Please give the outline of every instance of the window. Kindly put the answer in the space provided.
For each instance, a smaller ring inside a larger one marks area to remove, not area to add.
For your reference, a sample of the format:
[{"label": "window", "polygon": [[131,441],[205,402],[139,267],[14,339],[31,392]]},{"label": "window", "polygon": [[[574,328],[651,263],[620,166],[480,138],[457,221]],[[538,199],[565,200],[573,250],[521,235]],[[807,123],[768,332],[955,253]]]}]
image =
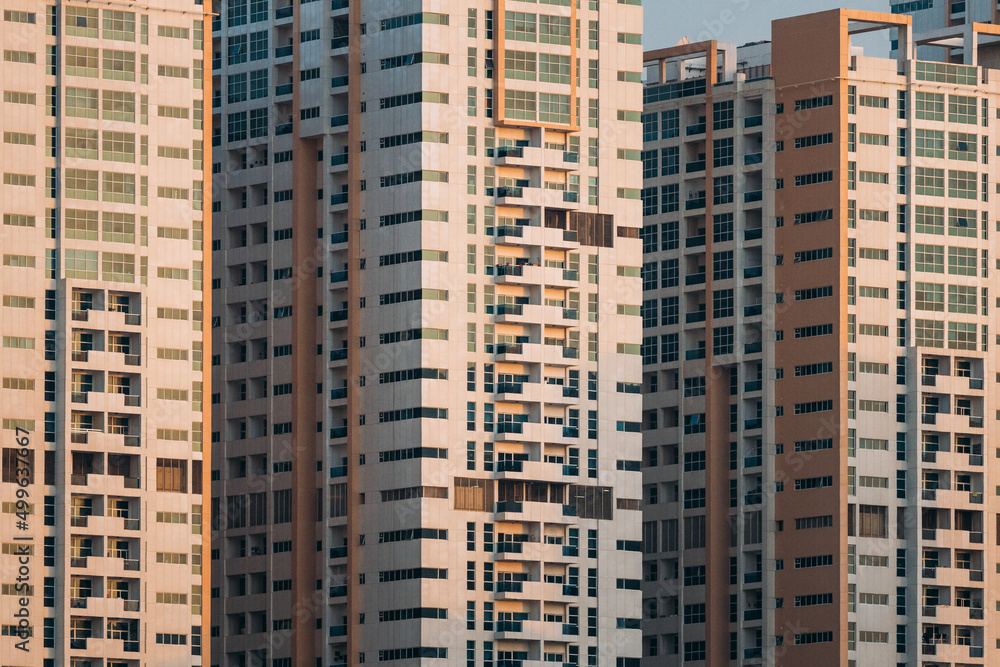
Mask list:
[{"label": "window", "polygon": [[110,202],[135,204],[135,174],[111,172],[103,172],[102,177],[102,197],[104,202]]},{"label": "window", "polygon": [[918,157],[944,158],[944,131],[923,129],[918,128],[915,132],[915,150]]},{"label": "window", "polygon": [[254,32],[249,35],[249,56],[250,61],[264,60],[268,57],[269,35],[268,31],[264,31]]},{"label": "window", "polygon": [[940,348],[944,346],[944,321],[916,319],[914,322],[914,331],[916,346],[936,347]]},{"label": "window", "polygon": [[67,249],[65,253],[65,265],[64,274],[66,278],[71,278],[93,280],[98,280],[98,275],[97,267],[98,261],[97,251],[88,251]]},{"label": "window", "polygon": [[948,197],[967,199],[977,199],[977,187],[978,177],[976,172],[953,170],[948,170]]},{"label": "window", "polygon": [[103,38],[107,39],[125,41],[135,41],[135,14],[131,12],[105,9],[103,13]]},{"label": "window", "polygon": [[915,112],[917,120],[944,121],[944,95],[939,93],[933,93],[917,91],[915,94]]},{"label": "window", "polygon": [[863,504],[858,506],[858,537],[888,538],[888,531],[887,508],[884,506],[866,505]]},{"label": "window", "polygon": [[66,157],[72,157],[88,159],[98,159],[98,131],[75,128],[66,128],[64,139]]},{"label": "window", "polygon": [[713,253],[713,280],[723,280],[732,278],[734,272],[733,251],[723,251]]},{"label": "window", "polygon": [[[919,233],[938,234],[944,234],[944,229],[943,225],[944,217],[944,211],[943,207],[916,205],[914,209],[915,231]],[[971,224],[975,225],[974,216]]]},{"label": "window", "polygon": [[977,114],[978,104],[977,97],[956,95],[949,95],[948,100],[948,122],[968,124],[977,124]]},{"label": "window", "polygon": [[948,346],[950,349],[971,350],[976,350],[977,332],[977,327],[976,323],[948,322]]},{"label": "window", "polygon": [[734,101],[724,101],[713,104],[713,129],[718,130],[729,129],[733,127],[734,123]]},{"label": "window", "polygon": [[74,6],[68,6],[65,8],[66,14],[66,34],[74,36],[98,38],[98,9],[94,8]]},{"label": "window", "polygon": [[106,79],[124,81],[135,81],[135,52],[112,50],[106,49],[102,51],[103,73],[103,78]]},{"label": "window", "polygon": [[915,267],[917,271],[921,271],[935,273],[944,273],[944,247],[939,245],[915,244],[914,249],[914,255]]},{"label": "window", "polygon": [[977,272],[977,257],[978,251],[976,248],[954,247],[948,247],[948,274],[955,275],[976,276]]},{"label": "window", "polygon": [[523,120],[535,120],[537,111],[536,96],[534,92],[511,90],[507,90],[504,95],[505,107],[505,114],[511,118]]},{"label": "window", "polygon": [[566,95],[545,93],[538,93],[538,120],[541,122],[546,122],[566,124],[570,122],[571,109],[570,104],[570,97]]},{"label": "window", "polygon": [[231,113],[227,115],[228,142],[233,142],[247,140],[247,112],[243,111],[241,112]]},{"label": "window", "polygon": [[[734,159],[734,139],[731,137],[719,139],[713,141],[713,166],[718,167],[729,166],[733,165]],[[678,148],[674,147],[675,153]]]},{"label": "window", "polygon": [[537,63],[537,55],[533,52],[512,50],[508,49],[505,53],[504,65],[506,78],[532,81],[536,81]]},{"label": "window", "polygon": [[977,218],[978,214],[975,210],[961,209],[949,209],[948,216],[949,220],[948,231],[949,236],[953,236],[977,238]]},{"label": "window", "polygon": [[156,483],[157,491],[187,493],[187,461],[179,459],[157,458]]},{"label": "window", "polygon": [[[65,91],[65,112],[67,116],[90,118],[98,118],[98,91],[90,89],[73,87],[67,87]],[[4,101],[8,101],[8,94],[6,92]]]},{"label": "window", "polygon": [[[944,170],[935,168],[915,167],[914,180],[915,194],[919,195],[934,196],[944,196]],[[972,187],[975,191],[975,182],[973,180]],[[958,185],[958,181],[956,177],[956,186]]]},{"label": "window", "polygon": [[251,138],[266,137],[268,134],[268,107],[250,110],[249,115],[249,135]]},{"label": "window", "polygon": [[916,309],[921,310],[944,312],[944,285],[940,284],[920,282],[915,282],[915,305]]},{"label": "window", "polygon": [[235,35],[227,38],[227,64],[231,66],[233,65],[247,62],[247,58],[248,50],[247,46],[248,42],[248,35]]},{"label": "window", "polygon": [[67,46],[65,57],[65,74],[70,75],[95,78],[98,76],[98,49],[94,48],[75,46]]},{"label": "window", "polygon": [[239,73],[227,76],[227,90],[228,94],[227,103],[232,104],[247,101],[247,73]]},{"label": "window", "polygon": [[135,134],[131,133],[110,131],[103,131],[102,143],[103,159],[113,161],[135,163]]},{"label": "window", "polygon": [[505,38],[514,41],[520,41],[535,42],[537,38],[537,19],[535,14],[531,13],[506,11],[504,24],[505,32]]},{"label": "window", "polygon": [[720,205],[734,202],[734,190],[733,183],[734,179],[733,175],[725,175],[713,178],[713,204]]},{"label": "window", "polygon": [[[250,99],[258,99],[268,96],[268,88],[269,82],[268,69],[249,71],[250,95]],[[277,153],[274,160],[277,162]]]},{"label": "window", "polygon": [[974,134],[949,132],[948,137],[948,158],[951,159],[975,162],[977,159],[977,150],[978,136]]},{"label": "window", "polygon": [[977,288],[974,286],[948,285],[948,312],[970,314],[976,314],[977,298]]}]

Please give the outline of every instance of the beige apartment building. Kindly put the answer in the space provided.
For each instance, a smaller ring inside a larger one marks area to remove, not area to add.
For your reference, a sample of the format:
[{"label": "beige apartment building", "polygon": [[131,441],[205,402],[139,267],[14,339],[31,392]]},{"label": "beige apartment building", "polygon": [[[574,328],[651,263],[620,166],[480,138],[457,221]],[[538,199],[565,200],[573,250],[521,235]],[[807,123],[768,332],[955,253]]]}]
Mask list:
[{"label": "beige apartment building", "polygon": [[0,481],[0,663],[20,667],[125,667],[209,664],[202,648],[210,608],[202,583],[209,574],[207,521],[201,521],[209,473],[204,428],[210,421],[203,356],[210,345],[201,313],[211,305],[202,281],[212,270],[202,245],[211,220],[202,203],[210,198],[204,147],[211,134],[202,110],[209,82],[205,80],[205,9],[200,2],[48,2],[41,0],[2,0],[0,143],[0,252],[0,334],[2,477]]},{"label": "beige apartment building", "polygon": [[[962,21],[928,34],[916,34],[907,15],[835,10],[772,22],[771,41],[739,47],[710,41],[647,53],[644,93],[644,167],[643,664],[906,665],[962,667],[997,663],[999,654],[996,589],[1000,478],[991,438],[997,436],[999,361],[989,348],[996,340],[997,209],[1000,75],[991,65],[1000,27]],[[895,57],[865,54],[851,40],[871,30],[891,30]],[[916,47],[946,50],[952,62],[916,60]]]},{"label": "beige apartment building", "polygon": [[456,664],[529,667],[549,663],[631,666],[639,663],[640,479],[640,148],[642,11],[638,3],[609,0],[275,3],[233,0],[214,6],[214,169],[216,177],[212,327],[216,334],[213,440],[213,664],[226,665]]}]

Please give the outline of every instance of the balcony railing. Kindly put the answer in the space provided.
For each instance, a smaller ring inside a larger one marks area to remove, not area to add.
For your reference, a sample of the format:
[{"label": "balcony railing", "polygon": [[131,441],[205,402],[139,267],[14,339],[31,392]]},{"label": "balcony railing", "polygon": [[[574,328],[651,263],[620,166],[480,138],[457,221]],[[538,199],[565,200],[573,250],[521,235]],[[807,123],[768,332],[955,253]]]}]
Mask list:
[{"label": "balcony railing", "polygon": [[293,6],[285,6],[287,7],[275,8],[275,20],[278,20],[286,18],[291,18],[293,15]]},{"label": "balcony railing", "polygon": [[706,167],[705,160],[699,160],[695,161],[689,162],[685,165],[685,172],[690,173],[704,171]]},{"label": "balcony railing", "polygon": [[751,228],[744,231],[744,239],[748,241],[761,239],[763,234],[763,228]]},{"label": "balcony railing", "polygon": [[685,284],[689,286],[691,285],[704,284],[705,282],[705,272],[690,274],[685,276]]},{"label": "balcony railing", "polygon": [[744,197],[745,203],[757,202],[762,201],[763,195],[761,190],[754,191],[745,192]]},{"label": "balcony railing", "polygon": [[754,165],[762,163],[762,153],[753,153],[744,155],[744,165]]},{"label": "balcony railing", "polygon": [[700,134],[704,134],[706,131],[706,123],[702,122],[700,123],[693,124],[686,127],[686,135],[691,136]]},{"label": "balcony railing", "polygon": [[762,125],[763,121],[763,115],[756,115],[744,118],[744,127],[747,128],[754,127],[758,127]]}]

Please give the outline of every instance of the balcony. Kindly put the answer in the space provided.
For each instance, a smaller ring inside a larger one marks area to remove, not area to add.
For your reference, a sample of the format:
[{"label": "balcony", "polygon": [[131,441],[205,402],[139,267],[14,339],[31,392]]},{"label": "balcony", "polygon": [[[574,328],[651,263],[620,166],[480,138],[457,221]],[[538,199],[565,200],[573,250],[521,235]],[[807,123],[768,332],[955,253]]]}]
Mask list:
[{"label": "balcony", "polygon": [[282,84],[275,87],[275,96],[280,97],[293,94],[293,83],[288,83],[286,84]]},{"label": "balcony", "polygon": [[754,165],[762,163],[762,153],[752,153],[744,155],[744,165]]},{"label": "balcony", "polygon": [[749,191],[744,194],[744,202],[747,203],[759,202],[762,201],[763,195],[762,190],[757,190],[755,191]]},{"label": "balcony", "polygon": [[762,352],[762,342],[756,342],[754,343],[748,343],[744,345],[744,354],[753,354]]},{"label": "balcony", "polygon": [[706,204],[706,200],[704,196],[696,197],[690,198],[686,201],[685,206],[685,210],[692,210],[701,209],[705,208]]},{"label": "balcony", "polygon": [[758,316],[762,315],[762,304],[755,304],[757,305],[744,306],[744,317],[751,317]]},{"label": "balcony", "polygon": [[706,322],[706,311],[701,311],[693,313],[689,313],[685,315],[685,321],[689,324],[702,322]]},{"label": "balcony", "polygon": [[763,234],[763,228],[751,228],[744,231],[744,237],[745,241],[758,240],[762,238]]},{"label": "balcony", "polygon": [[289,19],[293,17],[293,6],[285,6],[287,7],[275,8],[275,22],[283,19]]},{"label": "balcony", "polygon": [[762,609],[748,609],[744,611],[744,621],[753,621],[762,619]]},{"label": "balcony", "polygon": [[693,136],[701,134],[705,134],[706,130],[706,123],[702,122],[686,126],[686,136]]},{"label": "balcony", "polygon": [[685,247],[688,248],[697,247],[701,247],[705,246],[705,235],[701,235],[686,237],[685,242]]},{"label": "balcony", "polygon": [[744,127],[747,128],[758,127],[762,126],[763,122],[763,115],[756,115],[744,118]]},{"label": "balcony", "polygon": [[762,419],[758,418],[753,419],[749,419],[745,420],[744,425],[744,430],[751,430],[758,429],[762,428]]},{"label": "balcony", "polygon": [[275,59],[290,58],[293,54],[293,45],[286,45],[284,46],[276,47],[274,51],[274,55]]},{"label": "balcony", "polygon": [[743,273],[744,279],[749,279],[762,277],[763,271],[763,266],[757,266],[755,267],[748,267],[744,269]]},{"label": "balcony", "polygon": [[692,360],[705,359],[706,353],[704,348],[698,348],[700,349],[688,350],[685,353],[685,360]]},{"label": "balcony", "polygon": [[292,133],[293,129],[293,124],[289,122],[290,123],[285,123],[276,125],[275,130],[275,135],[287,135]]}]

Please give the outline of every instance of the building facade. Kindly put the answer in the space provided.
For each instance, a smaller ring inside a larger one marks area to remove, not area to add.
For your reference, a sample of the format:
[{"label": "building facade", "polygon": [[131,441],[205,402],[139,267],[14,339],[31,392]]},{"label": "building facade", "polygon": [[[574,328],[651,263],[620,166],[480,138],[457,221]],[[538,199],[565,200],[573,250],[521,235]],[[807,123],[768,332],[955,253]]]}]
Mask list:
[{"label": "building facade", "polygon": [[640,252],[641,7],[632,2],[338,2],[269,6],[265,0],[231,1],[215,7],[214,45],[216,216],[213,326],[217,339],[213,482],[213,662],[222,665],[340,665],[367,662],[534,665],[547,660],[579,665],[635,665],[639,660]]},{"label": "building facade", "polygon": [[204,155],[209,119],[204,118],[205,9],[197,2],[88,3],[5,0],[2,6],[2,162],[0,291],[2,445],[0,590],[0,651],[5,665],[121,667],[203,664],[202,640],[209,613],[201,582],[208,574],[202,493],[209,474],[203,428],[209,418],[202,356],[210,345],[201,315],[211,299],[202,282],[211,262],[201,246],[211,218],[202,205],[209,196]]},{"label": "building facade", "polygon": [[[976,55],[994,39],[994,26],[963,27],[932,39],[961,40],[967,63],[919,62],[909,16],[838,10],[773,22],[771,43],[739,48],[711,42],[648,53],[644,97],[644,519],[643,534],[644,660],[647,664],[980,665],[995,662],[995,601],[988,598],[996,560],[992,482],[999,472],[984,446],[996,428],[995,359],[988,349],[996,328],[989,287],[994,260],[997,180],[993,123],[999,102],[995,71],[976,63]],[[893,30],[898,38],[896,58],[866,57],[850,37],[875,29]]]}]

